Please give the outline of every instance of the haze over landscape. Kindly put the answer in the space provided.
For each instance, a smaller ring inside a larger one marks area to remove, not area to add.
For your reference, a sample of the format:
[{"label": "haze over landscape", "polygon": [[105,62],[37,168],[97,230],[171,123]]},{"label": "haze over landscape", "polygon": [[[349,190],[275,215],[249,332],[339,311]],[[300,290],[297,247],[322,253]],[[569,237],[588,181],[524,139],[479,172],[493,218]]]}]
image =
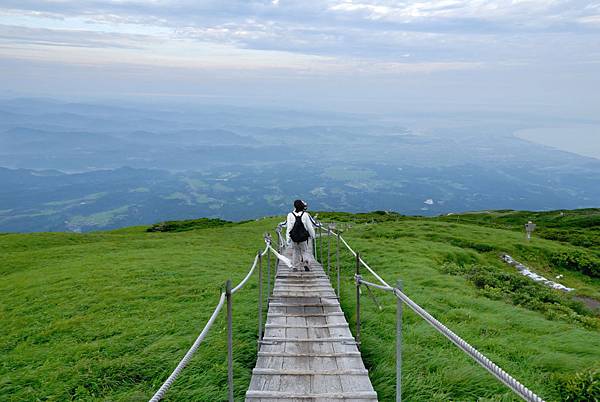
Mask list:
[{"label": "haze over landscape", "polygon": [[239,220],[283,213],[295,197],[307,198],[316,210],[393,210],[407,214],[435,215],[468,210],[503,208],[542,210],[599,206],[600,198],[599,80],[600,44],[600,6],[594,2],[527,1],[523,2],[438,1],[434,2],[348,1],[305,2],[269,1],[50,2],[5,0],[0,7],[0,231],[86,231],[200,216]]}]

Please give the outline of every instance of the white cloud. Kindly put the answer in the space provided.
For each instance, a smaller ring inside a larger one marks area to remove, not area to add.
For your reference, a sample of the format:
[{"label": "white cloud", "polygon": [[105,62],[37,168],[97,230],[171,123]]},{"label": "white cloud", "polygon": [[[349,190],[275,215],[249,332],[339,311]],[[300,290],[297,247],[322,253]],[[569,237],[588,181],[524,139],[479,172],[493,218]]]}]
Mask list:
[{"label": "white cloud", "polygon": [[[506,82],[497,84],[507,88],[517,87],[525,72],[534,77],[533,84],[546,93],[553,90],[555,79],[570,79],[575,65],[583,82],[597,82],[597,73],[590,72],[600,58],[600,3],[591,1],[543,0],[512,1],[486,0],[429,0],[407,1],[363,0],[307,0],[299,2],[275,0],[151,0],[109,0],[81,1],[3,0],[0,6],[0,54],[3,58],[81,65],[164,67],[182,68],[217,74],[223,71],[262,72],[265,81],[277,76],[296,77],[326,77],[331,81],[344,79],[368,89],[370,80],[380,80],[384,89],[392,88],[400,93],[403,87],[414,85],[417,91],[435,75],[441,77],[434,88],[471,88],[470,95],[480,93],[490,79],[484,74],[505,74]],[[550,79],[537,83],[538,71],[545,71]],[[475,86],[470,83],[475,75],[483,84]],[[591,92],[593,85],[581,89]],[[422,82],[412,78],[419,75]]]}]

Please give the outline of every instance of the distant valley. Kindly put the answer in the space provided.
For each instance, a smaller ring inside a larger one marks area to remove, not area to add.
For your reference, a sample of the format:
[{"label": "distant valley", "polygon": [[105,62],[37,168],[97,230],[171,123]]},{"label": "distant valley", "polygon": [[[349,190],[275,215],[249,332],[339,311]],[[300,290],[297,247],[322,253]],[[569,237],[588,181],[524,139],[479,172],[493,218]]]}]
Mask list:
[{"label": "distant valley", "polygon": [[514,116],[510,119],[485,116],[465,120],[465,116],[447,116],[448,125],[440,124],[443,117],[429,118],[407,115],[385,123],[376,117],[308,112],[271,111],[211,106],[186,109],[142,106],[130,107],[63,103],[52,100],[0,100],[0,224],[0,231],[90,231],[194,217],[217,217],[234,221],[284,213],[294,198],[305,198],[313,210],[392,210],[406,214],[434,215],[467,210],[498,209],[550,209],[600,206],[600,160],[558,151],[517,138],[511,134],[526,125],[527,116]]}]

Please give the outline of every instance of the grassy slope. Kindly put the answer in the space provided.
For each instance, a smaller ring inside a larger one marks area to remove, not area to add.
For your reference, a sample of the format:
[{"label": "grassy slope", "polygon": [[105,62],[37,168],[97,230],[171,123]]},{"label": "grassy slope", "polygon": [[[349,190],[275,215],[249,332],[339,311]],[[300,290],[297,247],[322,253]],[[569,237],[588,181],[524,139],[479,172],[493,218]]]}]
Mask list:
[{"label": "grassy slope", "polygon": [[[262,232],[273,229],[277,219],[267,219],[256,222],[177,233],[144,233],[142,228],[131,228],[110,233],[78,235],[56,234],[0,235],[3,263],[0,269],[0,321],[7,324],[0,327],[0,400],[63,400],[68,399],[147,400],[189,347],[213,310],[221,284],[230,276],[236,284],[244,275],[261,241]],[[556,376],[597,366],[600,359],[600,332],[563,320],[549,321],[542,314],[486,297],[463,277],[443,273],[439,268],[447,261],[487,264],[497,270],[511,270],[497,259],[501,250],[547,274],[565,273],[562,283],[579,288],[584,295],[599,297],[600,282],[583,275],[550,267],[545,256],[548,252],[574,246],[554,241],[536,239],[527,245],[520,232],[431,219],[395,218],[391,221],[372,225],[356,225],[345,237],[389,283],[402,278],[406,292],[431,313],[513,375],[548,400],[557,400]],[[404,395],[406,400],[516,400],[511,393],[410,311],[404,317]],[[381,401],[394,399],[394,325],[395,303],[391,296],[378,295],[384,310],[379,311],[368,297],[364,299],[363,354]],[[191,364],[170,391],[167,400],[224,400],[226,383],[224,322],[221,316]],[[235,318],[236,394],[240,400],[247,386],[256,351],[256,287],[254,279],[236,298],[234,309]],[[344,252],[342,305],[348,317],[353,320],[353,262]],[[482,253],[472,248],[473,243],[487,245]]]},{"label": "grassy slope", "polygon": [[[206,322],[217,302],[221,285],[230,277],[237,283],[244,277],[258,248],[264,247],[260,233],[274,227],[276,220],[272,219],[229,227],[178,233],[146,233],[140,228],[85,235],[58,234],[0,235],[0,248],[3,258],[0,274],[0,322],[0,401],[39,400],[147,400],[178,362]],[[226,379],[224,320],[220,317],[190,366],[169,393],[168,400],[217,401],[225,395]],[[256,281],[251,281],[235,300],[234,309],[235,320],[236,394],[241,397],[247,387],[256,352]]]},{"label": "grassy slope", "polygon": [[[553,386],[557,379],[552,376],[600,366],[600,333],[567,322],[546,320],[541,314],[485,297],[463,278],[442,273],[439,268],[446,261],[482,262],[500,269],[509,269],[499,262],[495,252],[481,253],[449,244],[448,238],[454,236],[465,240],[470,238],[517,251],[524,242],[520,233],[485,229],[476,229],[470,226],[417,220],[407,220],[400,223],[383,223],[354,229],[345,236],[372,266],[391,284],[401,278],[408,295],[450,328],[501,366],[548,400],[558,400],[559,396]],[[475,400],[479,398],[489,398],[493,400],[518,400],[492,377],[472,362],[419,318],[411,312],[405,317],[404,340],[404,387],[406,400]],[[390,296],[381,296],[379,302],[385,307],[381,313],[367,297],[363,304],[367,312],[363,314],[363,353],[375,386],[382,400],[393,400],[394,356],[392,347],[394,335],[394,299]],[[573,285],[586,284],[590,293],[600,287],[597,279],[594,283],[583,275],[569,273],[563,282]],[[348,312],[354,308],[353,294],[347,282],[342,301],[344,310]],[[528,246],[524,252],[514,252],[515,257],[526,261]],[[542,246],[537,242],[533,248]]]}]

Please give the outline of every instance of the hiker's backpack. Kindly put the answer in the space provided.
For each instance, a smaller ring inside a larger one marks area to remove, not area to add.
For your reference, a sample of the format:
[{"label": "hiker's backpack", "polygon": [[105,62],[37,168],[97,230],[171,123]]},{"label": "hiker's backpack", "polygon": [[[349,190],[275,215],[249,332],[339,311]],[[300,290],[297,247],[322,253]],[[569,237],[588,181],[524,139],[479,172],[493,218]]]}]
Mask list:
[{"label": "hiker's backpack", "polygon": [[304,213],[303,211],[299,216],[293,214],[295,217],[295,222],[293,227],[290,232],[290,236],[292,240],[297,243],[304,242],[309,239],[309,233],[305,227],[302,221],[302,217]]}]

